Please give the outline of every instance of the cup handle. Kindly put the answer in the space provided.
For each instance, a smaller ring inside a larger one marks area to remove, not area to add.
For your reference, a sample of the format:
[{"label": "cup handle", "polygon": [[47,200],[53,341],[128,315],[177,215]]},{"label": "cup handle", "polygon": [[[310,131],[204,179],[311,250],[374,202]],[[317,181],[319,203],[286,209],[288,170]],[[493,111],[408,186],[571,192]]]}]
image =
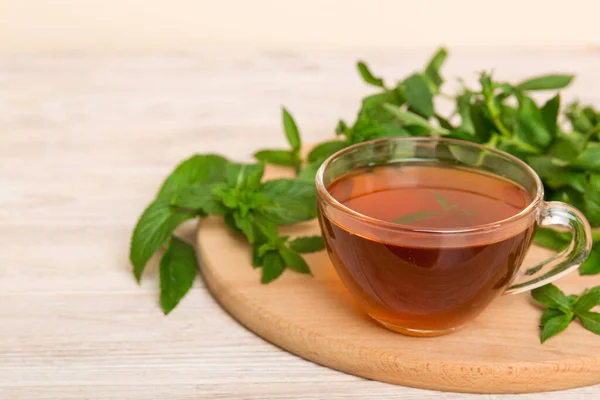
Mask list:
[{"label": "cup handle", "polygon": [[591,251],[592,243],[592,233],[590,225],[584,215],[577,209],[565,203],[559,202],[548,202],[543,205],[539,227],[554,227],[558,226],[567,228],[572,234],[572,240],[567,248],[551,258],[525,270],[523,275],[527,276],[538,275],[538,276],[523,282],[516,283],[508,287],[504,294],[515,294],[534,289],[554,281],[578,268],[586,259]]}]

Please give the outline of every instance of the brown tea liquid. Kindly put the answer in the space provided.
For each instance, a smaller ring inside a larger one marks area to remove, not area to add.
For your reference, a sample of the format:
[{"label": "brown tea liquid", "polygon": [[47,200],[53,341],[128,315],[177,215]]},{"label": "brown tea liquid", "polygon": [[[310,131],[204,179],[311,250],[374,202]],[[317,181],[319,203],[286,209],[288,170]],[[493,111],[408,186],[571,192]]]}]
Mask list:
[{"label": "brown tea liquid", "polygon": [[[530,244],[534,229],[533,225],[502,240],[478,245],[423,247],[403,244],[401,232],[393,243],[380,241],[376,228],[368,232],[350,232],[342,221],[332,222],[325,216],[321,221],[329,254],[343,282],[371,316],[392,328],[401,327],[416,331],[442,331],[459,327],[481,312],[486,305],[507,287],[521,263]],[[329,185],[328,190],[336,200],[353,210],[376,219],[429,230],[466,228],[501,221],[522,211],[533,200],[525,189],[505,179],[464,168],[413,164],[397,164],[355,171],[339,178]]]}]

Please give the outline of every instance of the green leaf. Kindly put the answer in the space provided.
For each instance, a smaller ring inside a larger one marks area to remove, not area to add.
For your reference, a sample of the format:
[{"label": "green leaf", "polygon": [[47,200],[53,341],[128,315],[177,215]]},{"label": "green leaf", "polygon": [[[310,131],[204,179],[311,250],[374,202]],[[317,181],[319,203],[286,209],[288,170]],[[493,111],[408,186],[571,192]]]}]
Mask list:
[{"label": "green leaf", "polygon": [[577,300],[574,305],[573,310],[575,314],[579,315],[581,312],[588,311],[597,306],[600,305],[600,285],[584,292]]},{"label": "green leaf", "polygon": [[559,112],[560,106],[560,93],[555,96],[547,101],[541,109],[541,115],[546,127],[552,136],[556,136],[557,132],[557,120]]},{"label": "green leaf", "polygon": [[470,115],[471,97],[472,99],[473,94],[469,92],[466,92],[456,97],[456,108],[458,113],[461,117],[461,124],[458,128],[462,131],[474,135],[475,131]]},{"label": "green leaf", "polygon": [[600,124],[600,119],[598,114],[593,108],[588,106],[589,107],[585,107],[582,111],[586,118],[587,118],[591,125],[595,127],[599,122]]},{"label": "green leaf", "polygon": [[343,148],[348,147],[346,142],[334,140],[322,143],[313,148],[307,157],[308,163],[318,162],[322,163],[327,158]]},{"label": "green leaf", "polygon": [[559,160],[551,156],[547,155],[542,155],[538,156],[532,156],[527,159],[528,163],[536,172],[539,176],[545,179],[560,174],[567,172],[566,168],[560,165]]},{"label": "green leaf", "polygon": [[443,210],[448,210],[454,207],[452,207],[452,206],[445,197],[440,193],[438,191],[432,190],[437,202],[439,203]]},{"label": "green leaf", "polygon": [[316,217],[317,213],[316,206],[316,191],[314,183],[300,180],[288,179],[276,179],[265,182],[260,189],[260,193],[269,199],[270,203],[264,205],[259,208],[260,213],[276,225],[289,225],[310,220]]},{"label": "green leaf", "polygon": [[367,83],[374,86],[383,88],[385,87],[384,83],[382,79],[373,75],[370,70],[366,63],[362,61],[358,61],[357,66],[359,72],[363,80]]},{"label": "green leaf", "polygon": [[264,255],[263,260],[261,283],[267,284],[278,278],[284,271],[286,266],[284,260],[277,251],[271,251]]},{"label": "green leaf", "polygon": [[535,233],[534,239],[536,243],[540,244],[540,245],[557,251],[561,251],[567,248],[571,240],[571,236],[569,232],[559,232],[551,229],[545,228],[538,228]]},{"label": "green leaf", "polygon": [[596,334],[600,335],[600,313],[587,311],[585,312],[581,312],[578,316],[584,327],[588,330]]},{"label": "green leaf", "polygon": [[570,166],[577,168],[586,170],[590,170],[594,172],[600,172],[600,147],[590,147],[588,146],[582,153],[570,163]]},{"label": "green leaf", "polygon": [[553,137],[549,130],[546,127],[541,112],[533,100],[528,97],[523,97],[518,112],[518,133],[520,138],[531,145],[544,148],[549,146],[552,143]]},{"label": "green leaf", "polygon": [[440,72],[441,67],[447,57],[447,50],[443,48],[438,49],[429,62],[425,70],[425,76],[433,83],[436,88],[439,88],[443,82]]},{"label": "green leaf", "polygon": [[158,251],[167,241],[173,232],[182,222],[195,217],[194,213],[178,210],[171,207],[168,199],[157,199],[148,206],[143,213],[137,223],[132,236],[130,246],[130,259],[134,267],[134,276],[139,283],[145,267],[148,261],[156,251]]},{"label": "green leaf", "polygon": [[335,130],[336,135],[343,135],[341,134],[348,136],[350,133],[351,135],[350,129],[347,125],[345,121],[341,120],[339,120]]},{"label": "green leaf", "polygon": [[400,107],[390,104],[385,104],[384,108],[392,114],[396,118],[400,121],[407,125],[413,125],[422,127],[428,129],[431,133],[446,134],[449,132],[445,129],[431,125],[427,120],[416,114],[409,111],[403,111]]},{"label": "green leaf", "polygon": [[166,315],[175,308],[180,301],[192,287],[197,271],[197,261],[195,252],[193,247],[176,237],[173,236],[160,262],[160,300],[163,311]]},{"label": "green leaf", "polygon": [[294,150],[299,150],[301,147],[301,141],[299,131],[292,115],[282,106],[282,114],[284,129],[287,139],[289,143]]},{"label": "green leaf", "polygon": [[446,129],[450,131],[454,129],[454,128],[450,122],[448,120],[441,116],[437,114],[436,113],[435,117],[438,122],[442,128]]},{"label": "green leaf", "polygon": [[215,195],[214,190],[220,184],[205,184],[201,185],[190,186],[177,190],[172,196],[170,202],[171,206],[175,206],[180,208],[192,210],[199,210],[208,214],[223,215],[227,212],[227,208],[221,202],[219,196]]},{"label": "green leaf", "polygon": [[590,120],[582,107],[578,103],[574,103],[567,106],[564,112],[567,117],[571,123],[572,127],[576,130],[580,132],[586,133],[594,128],[594,124]]},{"label": "green leaf", "polygon": [[227,165],[226,172],[226,181],[230,186],[241,189],[255,189],[260,186],[260,182],[264,172],[264,164],[251,164],[231,163]]},{"label": "green leaf", "polygon": [[558,309],[566,313],[571,311],[571,305],[566,295],[558,288],[552,284],[547,284],[547,285],[534,289],[531,292],[532,297],[537,301],[543,305],[547,307],[554,308]]},{"label": "green leaf", "polygon": [[302,256],[301,256],[296,252],[291,250],[284,247],[279,250],[279,254],[283,259],[287,267],[291,268],[297,272],[304,274],[311,274],[312,276],[310,269],[308,265]]},{"label": "green leaf", "polygon": [[595,242],[593,246],[592,250],[586,261],[581,265],[580,270],[580,275],[594,275],[600,273],[600,242]]},{"label": "green leaf", "polygon": [[413,74],[403,82],[404,88],[404,95],[408,104],[419,114],[425,117],[432,117],[435,113],[432,98],[432,94],[428,87],[427,83],[421,74]]},{"label": "green leaf", "polygon": [[388,90],[388,91],[369,96],[362,100],[362,105],[355,123],[351,131],[351,135],[347,135],[347,139],[348,144],[355,144],[366,140],[370,140],[377,129],[373,127],[391,123],[396,123],[396,118],[383,107],[388,103],[399,106],[405,102],[404,98],[399,94],[397,90]]},{"label": "green leaf", "polygon": [[532,78],[526,80],[517,85],[517,89],[524,91],[549,90],[560,89],[564,88],[570,84],[574,77],[573,75],[560,75],[549,75]]},{"label": "green leaf", "polygon": [[313,163],[309,164],[302,169],[299,173],[297,177],[298,180],[311,183],[314,184],[315,182],[316,174],[322,163],[320,162],[316,162],[318,163]]},{"label": "green leaf", "polygon": [[255,268],[261,267],[263,263],[263,258],[259,253],[260,248],[265,244],[256,240],[255,242],[252,246],[252,267]]},{"label": "green leaf", "polygon": [[565,315],[562,311],[555,309],[551,308],[547,308],[544,312],[541,318],[541,321],[542,327],[552,318]]},{"label": "green leaf", "polygon": [[556,137],[553,144],[548,151],[548,154],[556,158],[563,160],[570,161],[579,156],[586,146],[587,140],[584,136],[576,132],[565,133],[563,132],[559,132]]},{"label": "green leaf", "polygon": [[439,212],[419,211],[407,214],[394,220],[395,223],[400,224],[408,224],[429,219],[439,215]]},{"label": "green leaf", "polygon": [[556,335],[561,332],[565,330],[573,319],[573,314],[570,312],[566,313],[566,314],[554,317],[549,319],[544,325],[542,329],[541,338],[541,343],[543,343],[551,337]]},{"label": "green leaf", "polygon": [[496,128],[493,123],[488,117],[488,112],[487,107],[483,104],[479,103],[475,103],[470,106],[469,113],[469,117],[473,127],[475,135],[478,139],[480,143],[485,143],[489,141],[493,133],[496,132]]},{"label": "green leaf", "polygon": [[157,195],[158,198],[172,195],[174,191],[190,185],[196,185],[204,183],[215,183],[224,181],[226,168],[228,161],[224,157],[217,155],[210,154],[208,155],[195,155],[187,159],[178,165],[170,175],[166,179],[163,183]]},{"label": "green leaf", "polygon": [[301,161],[295,151],[283,150],[263,150],[255,153],[254,156],[257,160],[265,163],[284,166],[294,166],[298,165]]},{"label": "green leaf", "polygon": [[588,220],[592,226],[600,226],[600,173],[595,174],[590,174],[586,187],[584,201],[585,207],[585,214]]},{"label": "green leaf", "polygon": [[289,248],[299,253],[311,253],[323,250],[326,247],[322,236],[306,236],[304,237],[298,237],[293,240],[289,242]]},{"label": "green leaf", "polygon": [[571,305],[572,308],[576,302],[577,301],[579,296],[578,296],[574,294],[567,296]]},{"label": "green leaf", "polygon": [[245,235],[251,245],[255,242],[254,220],[252,214],[247,214],[243,217],[239,211],[235,211],[233,214],[233,218],[235,223],[235,226]]}]

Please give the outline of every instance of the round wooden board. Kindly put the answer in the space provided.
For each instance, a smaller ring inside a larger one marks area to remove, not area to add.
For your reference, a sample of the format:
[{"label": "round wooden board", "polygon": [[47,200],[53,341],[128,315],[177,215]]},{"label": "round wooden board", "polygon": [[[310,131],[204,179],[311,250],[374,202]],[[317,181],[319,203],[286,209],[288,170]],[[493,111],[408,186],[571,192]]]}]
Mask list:
[{"label": "round wooden board", "polygon": [[[386,330],[360,311],[341,283],[325,251],[306,256],[315,277],[306,276],[288,270],[276,281],[268,285],[260,284],[260,270],[253,269],[250,262],[250,248],[246,242],[229,231],[220,219],[208,218],[199,225],[197,244],[204,280],[214,296],[229,313],[249,329],[270,342],[290,352],[319,364],[361,377],[407,386],[448,391],[483,393],[516,393],[558,390],[600,383],[600,337],[587,331],[576,321],[564,332],[541,345],[539,341],[539,322],[542,311],[527,293],[499,298],[481,315],[461,330],[445,336],[430,338],[409,337]],[[579,293],[587,287],[600,285],[600,276],[582,277],[575,272],[556,283],[568,293]],[[318,224],[314,221],[288,229],[287,234],[298,235],[319,234]],[[549,250],[533,246],[524,262],[529,266],[552,255]],[[270,169],[269,178],[284,175],[280,170]]]}]

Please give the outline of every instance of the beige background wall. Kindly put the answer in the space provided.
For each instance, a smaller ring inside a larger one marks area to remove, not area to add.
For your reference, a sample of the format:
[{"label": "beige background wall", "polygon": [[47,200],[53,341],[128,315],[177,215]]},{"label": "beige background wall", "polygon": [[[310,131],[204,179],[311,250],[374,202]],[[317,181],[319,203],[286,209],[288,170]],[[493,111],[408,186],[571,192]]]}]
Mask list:
[{"label": "beige background wall", "polygon": [[263,47],[315,47],[432,46],[443,42],[449,45],[498,45],[591,46],[600,45],[600,29],[597,18],[600,7],[597,0],[571,0],[567,2],[552,0],[419,0],[411,1],[393,0],[74,0],[0,0],[0,51],[75,50],[189,50],[199,46],[248,45]]}]

